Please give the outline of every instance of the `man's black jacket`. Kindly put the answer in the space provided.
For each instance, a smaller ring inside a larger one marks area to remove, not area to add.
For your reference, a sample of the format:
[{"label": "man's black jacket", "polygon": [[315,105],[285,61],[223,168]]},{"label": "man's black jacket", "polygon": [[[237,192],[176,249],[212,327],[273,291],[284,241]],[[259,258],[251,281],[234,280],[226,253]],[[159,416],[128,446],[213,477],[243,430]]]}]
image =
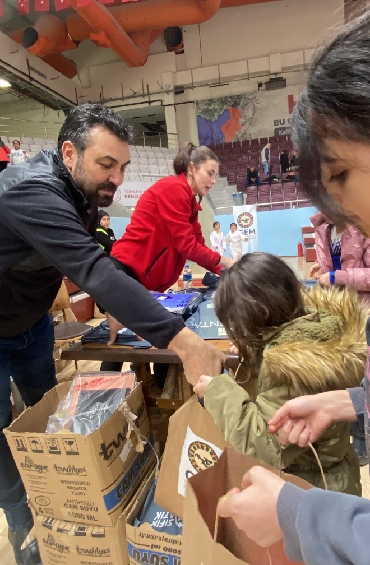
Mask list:
[{"label": "man's black jacket", "polygon": [[184,326],[182,320],[169,313],[136,281],[118,269],[92,237],[96,227],[97,210],[91,208],[83,193],[77,188],[60,158],[55,151],[40,152],[32,161],[9,167],[0,175],[0,207],[2,219],[0,226],[0,338],[12,337],[23,333],[49,310],[58,292],[64,274],[122,323],[157,347],[166,347],[171,340]]}]

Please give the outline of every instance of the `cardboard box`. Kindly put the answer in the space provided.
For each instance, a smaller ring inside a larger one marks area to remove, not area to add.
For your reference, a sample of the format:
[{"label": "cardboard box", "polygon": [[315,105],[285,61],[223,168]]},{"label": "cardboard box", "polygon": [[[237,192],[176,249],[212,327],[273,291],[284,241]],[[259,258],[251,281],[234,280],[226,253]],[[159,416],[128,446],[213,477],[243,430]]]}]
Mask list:
[{"label": "cardboard box", "polygon": [[95,526],[43,517],[34,515],[35,532],[38,542],[43,565],[128,565],[129,561],[125,531],[125,525],[126,511],[123,511],[115,525],[106,527],[97,525]]},{"label": "cardboard box", "polygon": [[[150,444],[146,443],[143,453],[136,452],[137,436],[131,431],[127,440],[128,426],[125,416],[118,409],[99,429],[87,436],[69,433],[45,434],[49,416],[55,412],[58,404],[66,396],[71,383],[61,383],[45,395],[41,401],[21,414],[4,432],[23,481],[32,506],[38,515],[90,524],[109,526],[116,523],[123,509],[128,503],[153,464],[154,454]],[[141,434],[148,438],[150,434],[150,427],[140,383],[126,400],[131,412],[137,416],[136,423]]]},{"label": "cardboard box", "polygon": [[[130,565],[146,564],[161,565],[181,565],[182,540],[182,536],[167,534],[154,530],[150,525],[146,523],[136,527],[134,525],[136,518],[139,517],[150,489],[155,478],[155,471],[152,472],[131,510],[127,513],[126,532]],[[169,513],[164,511],[165,515]]]},{"label": "cardboard box", "polygon": [[[135,497],[123,511],[114,526],[87,525],[82,523],[65,521],[36,515],[33,509],[35,531],[39,546],[43,565],[129,565],[128,547],[126,537],[126,518],[136,501]],[[146,483],[146,479],[139,486],[137,497]],[[151,469],[147,478],[153,474]]]},{"label": "cardboard box", "polygon": [[68,349],[70,345],[69,341],[65,340],[58,340],[58,341],[54,343],[53,357],[54,359],[56,369],[56,373],[59,373],[63,369],[69,364],[73,362],[71,360],[67,360],[61,359],[61,355],[62,351]]}]

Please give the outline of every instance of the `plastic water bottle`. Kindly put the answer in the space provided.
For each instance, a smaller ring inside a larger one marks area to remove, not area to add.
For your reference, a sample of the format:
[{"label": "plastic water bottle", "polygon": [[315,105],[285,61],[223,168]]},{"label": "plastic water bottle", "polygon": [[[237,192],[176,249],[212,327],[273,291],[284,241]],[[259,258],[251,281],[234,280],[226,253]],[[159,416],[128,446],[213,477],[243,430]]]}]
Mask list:
[{"label": "plastic water bottle", "polygon": [[192,271],[189,265],[190,264],[185,264],[185,266],[183,272],[183,281],[184,289],[192,288],[193,284],[192,277]]}]

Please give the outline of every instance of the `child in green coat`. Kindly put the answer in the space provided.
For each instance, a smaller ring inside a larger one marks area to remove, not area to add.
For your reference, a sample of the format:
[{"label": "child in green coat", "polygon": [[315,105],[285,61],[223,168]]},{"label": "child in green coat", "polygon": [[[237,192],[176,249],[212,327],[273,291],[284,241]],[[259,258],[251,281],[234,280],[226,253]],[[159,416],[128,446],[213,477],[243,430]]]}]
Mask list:
[{"label": "child in green coat", "polygon": [[[263,460],[276,468],[280,467],[285,471],[299,476],[316,486],[324,487],[317,461],[311,449],[292,445],[281,448],[277,437],[268,432],[268,423],[276,411],[288,400],[299,396],[359,386],[363,377],[367,354],[365,334],[365,318],[356,294],[347,289],[315,287],[311,292],[303,288],[288,265],[277,257],[264,253],[248,254],[222,275],[215,299],[216,313],[239,352],[241,363],[235,380],[225,374],[214,378],[202,376],[194,388],[195,392],[204,397],[205,406],[229,443],[239,451]],[[350,444],[349,423],[337,423],[329,428],[314,445],[323,467],[329,489],[351,494],[361,494],[360,478],[358,460]],[[248,391],[253,378],[255,385],[255,395],[248,394],[239,384],[249,383]]]}]

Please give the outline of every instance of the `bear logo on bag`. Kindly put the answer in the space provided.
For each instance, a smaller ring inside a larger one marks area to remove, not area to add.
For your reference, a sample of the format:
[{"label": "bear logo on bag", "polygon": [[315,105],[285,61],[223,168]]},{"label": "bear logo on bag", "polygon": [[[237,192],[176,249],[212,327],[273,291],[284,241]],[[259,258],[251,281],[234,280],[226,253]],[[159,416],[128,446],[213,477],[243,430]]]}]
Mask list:
[{"label": "bear logo on bag", "polygon": [[188,452],[189,461],[197,473],[208,468],[209,467],[214,465],[219,460],[217,455],[211,446],[204,442],[198,441],[193,442],[189,445]]}]

